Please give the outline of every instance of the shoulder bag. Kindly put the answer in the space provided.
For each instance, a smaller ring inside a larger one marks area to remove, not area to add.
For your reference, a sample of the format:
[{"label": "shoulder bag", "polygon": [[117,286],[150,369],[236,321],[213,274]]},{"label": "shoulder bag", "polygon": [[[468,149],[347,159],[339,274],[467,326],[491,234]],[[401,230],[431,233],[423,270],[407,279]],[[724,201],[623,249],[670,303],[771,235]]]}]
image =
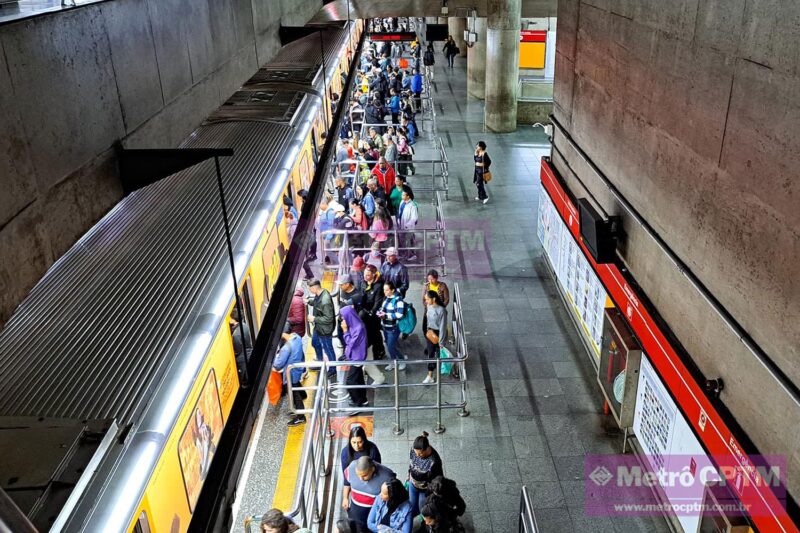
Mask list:
[{"label": "shoulder bag", "polygon": [[489,183],[492,179],[492,172],[488,170],[486,170],[485,163],[486,158],[485,157],[485,153],[483,157],[484,166],[483,168],[484,170],[482,175],[484,183]]}]

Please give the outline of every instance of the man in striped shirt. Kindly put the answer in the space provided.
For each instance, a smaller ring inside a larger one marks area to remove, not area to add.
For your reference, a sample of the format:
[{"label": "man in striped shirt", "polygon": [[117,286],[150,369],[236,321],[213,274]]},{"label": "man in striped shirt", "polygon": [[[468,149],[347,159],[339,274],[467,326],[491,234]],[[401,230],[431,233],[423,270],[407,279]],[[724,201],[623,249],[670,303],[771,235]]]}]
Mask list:
[{"label": "man in striped shirt", "polygon": [[342,506],[348,513],[351,529],[354,533],[370,533],[367,524],[369,513],[373,503],[380,494],[383,483],[395,478],[396,474],[389,468],[379,463],[374,462],[370,456],[363,456],[352,462],[345,470]]}]

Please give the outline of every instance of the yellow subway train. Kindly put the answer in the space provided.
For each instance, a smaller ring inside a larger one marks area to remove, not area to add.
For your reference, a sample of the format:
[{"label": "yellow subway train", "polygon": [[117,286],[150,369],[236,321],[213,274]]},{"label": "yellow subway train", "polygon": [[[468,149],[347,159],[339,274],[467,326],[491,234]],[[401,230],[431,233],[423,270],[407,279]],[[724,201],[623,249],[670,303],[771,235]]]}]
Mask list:
[{"label": "yellow subway train", "polygon": [[203,162],[129,194],[52,266],[0,332],[0,450],[3,488],[39,531],[175,533],[187,530],[232,407],[241,389],[232,335],[233,327],[248,328],[251,339],[256,338],[289,246],[283,197],[300,206],[299,190],[310,188],[326,131],[332,123],[331,94],[340,93],[362,30],[360,21],[323,29],[287,45],[182,143],[185,148],[233,148],[234,156],[220,159],[230,224],[235,274],[244,313],[237,327],[231,317],[235,302],[230,261],[224,233],[214,161]]}]

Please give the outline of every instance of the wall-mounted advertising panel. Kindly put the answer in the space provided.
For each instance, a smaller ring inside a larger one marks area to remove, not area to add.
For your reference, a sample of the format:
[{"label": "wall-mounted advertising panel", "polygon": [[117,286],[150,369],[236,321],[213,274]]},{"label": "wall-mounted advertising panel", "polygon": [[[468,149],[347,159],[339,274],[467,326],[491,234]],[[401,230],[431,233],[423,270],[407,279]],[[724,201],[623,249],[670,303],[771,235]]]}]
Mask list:
[{"label": "wall-mounted advertising panel", "polygon": [[594,361],[597,366],[601,352],[604,315],[604,310],[609,301],[602,284],[565,224],[543,186],[539,194],[537,233],[558,282],[570,305],[570,309],[575,315],[582,329],[581,333],[593,349]]}]

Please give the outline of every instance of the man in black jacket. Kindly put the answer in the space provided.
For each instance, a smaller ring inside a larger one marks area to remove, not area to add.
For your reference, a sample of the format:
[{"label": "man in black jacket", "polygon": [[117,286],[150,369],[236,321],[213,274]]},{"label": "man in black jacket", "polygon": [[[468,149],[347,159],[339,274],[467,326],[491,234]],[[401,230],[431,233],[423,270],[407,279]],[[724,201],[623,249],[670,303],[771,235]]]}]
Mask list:
[{"label": "man in black jacket", "polygon": [[362,307],[359,314],[366,327],[368,347],[372,347],[374,360],[385,358],[385,349],[381,332],[380,319],[376,313],[380,310],[384,300],[383,281],[374,265],[367,265],[364,272],[364,279]]},{"label": "man in black jacket", "polygon": [[[317,361],[323,361],[323,352],[328,361],[335,361],[336,357],[333,345],[333,335],[335,328],[335,312],[333,300],[329,292],[323,288],[318,280],[312,280],[308,286],[309,292],[315,297],[307,302],[313,309],[313,315],[308,315],[308,321],[313,323],[312,347],[314,347]],[[335,369],[331,368],[329,375],[335,376]]]}]

